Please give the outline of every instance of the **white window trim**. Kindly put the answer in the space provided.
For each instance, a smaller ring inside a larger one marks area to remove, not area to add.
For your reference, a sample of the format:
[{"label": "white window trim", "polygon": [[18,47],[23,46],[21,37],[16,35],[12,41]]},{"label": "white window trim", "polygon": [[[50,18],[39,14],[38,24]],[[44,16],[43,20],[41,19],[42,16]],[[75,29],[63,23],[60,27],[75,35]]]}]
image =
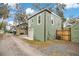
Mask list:
[{"label": "white window trim", "polygon": [[41,23],[41,16],[40,19],[40,23],[38,23],[38,19],[39,21],[38,17],[42,15],[40,14],[38,15],[37,16],[37,25],[40,25]]}]

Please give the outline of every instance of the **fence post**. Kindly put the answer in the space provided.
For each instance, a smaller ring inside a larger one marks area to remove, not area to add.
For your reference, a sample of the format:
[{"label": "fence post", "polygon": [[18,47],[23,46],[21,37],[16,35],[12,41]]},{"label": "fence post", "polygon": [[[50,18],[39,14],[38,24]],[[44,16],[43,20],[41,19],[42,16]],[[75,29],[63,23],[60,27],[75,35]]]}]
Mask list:
[{"label": "fence post", "polygon": [[55,37],[57,40],[57,29],[56,32],[56,37]]},{"label": "fence post", "polygon": [[71,41],[71,28],[69,28],[70,34],[70,40],[68,41]]}]

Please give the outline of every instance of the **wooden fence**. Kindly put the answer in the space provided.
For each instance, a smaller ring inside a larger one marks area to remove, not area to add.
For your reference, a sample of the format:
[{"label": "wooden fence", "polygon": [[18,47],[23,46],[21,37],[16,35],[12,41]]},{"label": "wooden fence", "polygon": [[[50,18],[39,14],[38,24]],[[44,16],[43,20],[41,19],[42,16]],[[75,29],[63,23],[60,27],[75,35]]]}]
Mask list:
[{"label": "wooden fence", "polygon": [[56,31],[56,39],[62,40],[71,41],[71,28],[67,28],[69,29],[57,30]]}]

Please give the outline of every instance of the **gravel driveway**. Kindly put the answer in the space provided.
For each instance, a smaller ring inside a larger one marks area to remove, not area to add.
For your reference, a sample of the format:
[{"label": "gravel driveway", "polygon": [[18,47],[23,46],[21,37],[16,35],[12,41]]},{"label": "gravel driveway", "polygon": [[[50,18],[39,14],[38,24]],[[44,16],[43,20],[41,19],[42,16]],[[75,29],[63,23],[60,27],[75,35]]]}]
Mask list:
[{"label": "gravel driveway", "polygon": [[7,34],[3,35],[5,36],[0,36],[0,56],[41,56],[45,55],[52,56],[79,56],[79,43],[67,42],[63,41],[64,42],[60,43],[62,41],[59,40],[55,41],[57,40],[51,42],[51,44],[45,48],[44,47],[40,48],[38,46],[36,47],[29,45],[29,43],[27,43],[18,38],[15,37],[15,36]]},{"label": "gravel driveway", "polygon": [[3,56],[38,56],[45,55],[36,49],[30,46],[28,45],[30,44],[27,44],[21,40],[17,38],[12,35],[7,34],[5,35],[1,38],[0,36],[0,55]]}]

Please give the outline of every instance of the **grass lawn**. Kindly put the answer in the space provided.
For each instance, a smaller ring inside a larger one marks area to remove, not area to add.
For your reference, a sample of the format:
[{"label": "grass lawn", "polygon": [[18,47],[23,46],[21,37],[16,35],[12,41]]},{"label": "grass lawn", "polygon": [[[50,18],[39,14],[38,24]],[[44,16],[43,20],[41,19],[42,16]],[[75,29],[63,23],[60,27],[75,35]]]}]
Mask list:
[{"label": "grass lawn", "polygon": [[34,40],[30,40],[24,39],[24,43],[25,42],[29,44],[34,47],[39,48],[46,48],[51,45],[54,44],[52,45],[59,44],[63,44],[68,42],[69,41],[59,40],[49,40],[45,42],[41,41]]}]

